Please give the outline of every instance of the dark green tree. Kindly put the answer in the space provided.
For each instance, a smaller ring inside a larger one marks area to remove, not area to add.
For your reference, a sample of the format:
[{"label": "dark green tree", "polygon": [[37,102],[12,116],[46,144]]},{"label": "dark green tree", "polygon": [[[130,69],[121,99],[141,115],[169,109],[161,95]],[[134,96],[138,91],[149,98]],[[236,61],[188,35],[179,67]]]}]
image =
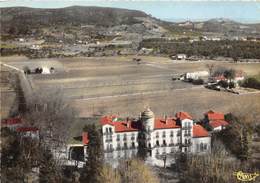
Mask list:
[{"label": "dark green tree", "polygon": [[100,130],[99,130],[95,124],[90,124],[92,125],[87,125],[84,127],[84,131],[88,133],[89,143],[88,142],[87,153],[87,160],[85,165],[81,173],[80,182],[89,183],[98,183],[100,179],[99,180],[100,175],[103,165],[103,156],[102,139]]}]

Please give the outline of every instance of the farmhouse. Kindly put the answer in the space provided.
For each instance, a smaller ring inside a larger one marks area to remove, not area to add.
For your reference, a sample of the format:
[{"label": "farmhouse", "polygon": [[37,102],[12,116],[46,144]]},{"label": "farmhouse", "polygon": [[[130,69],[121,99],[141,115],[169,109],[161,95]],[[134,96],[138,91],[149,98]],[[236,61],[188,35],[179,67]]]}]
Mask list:
[{"label": "farmhouse", "polygon": [[131,157],[136,155],[139,148],[145,148],[147,151],[149,156],[153,158],[161,158],[169,154],[178,152],[197,153],[202,153],[210,151],[211,138],[209,134],[202,126],[195,124],[191,116],[185,112],[180,112],[175,115],[175,117],[167,117],[161,118],[155,117],[154,113],[149,108],[142,112],[138,119],[128,119],[124,120],[115,115],[102,117],[100,121],[102,126],[103,144],[104,145],[105,159],[112,159],[116,160],[125,157]]},{"label": "farmhouse", "polygon": [[199,71],[195,72],[188,72],[182,75],[180,79],[183,80],[187,80],[191,79],[195,80],[203,77],[206,77],[210,74],[206,71]]},{"label": "farmhouse", "polygon": [[204,115],[204,121],[209,124],[209,125],[212,129],[214,131],[220,131],[226,128],[229,124],[226,120],[225,122],[224,114],[222,113],[215,112],[211,110],[207,112]]},{"label": "farmhouse", "polygon": [[39,138],[39,130],[38,128],[25,125],[23,121],[20,117],[16,117],[14,118],[4,119],[1,121],[1,125],[2,129],[4,127],[8,128],[13,131],[15,131],[21,135],[25,137],[25,136],[29,136],[33,138]]},{"label": "farmhouse", "polygon": [[178,54],[171,57],[171,58],[175,60],[186,60],[187,56],[186,54]]},{"label": "farmhouse", "polygon": [[225,74],[218,75],[213,77],[212,79],[214,82],[225,81],[230,82],[230,81],[235,83],[236,84],[240,81],[244,80],[245,77],[243,71],[236,71],[234,79],[229,80],[223,75]]}]

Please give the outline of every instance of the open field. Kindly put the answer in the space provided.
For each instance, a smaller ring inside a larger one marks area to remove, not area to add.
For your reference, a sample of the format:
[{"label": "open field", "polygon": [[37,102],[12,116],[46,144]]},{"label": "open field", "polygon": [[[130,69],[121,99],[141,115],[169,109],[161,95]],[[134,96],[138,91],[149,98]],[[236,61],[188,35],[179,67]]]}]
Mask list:
[{"label": "open field", "polygon": [[29,78],[34,89],[41,88],[45,88],[49,89],[56,88],[60,89],[73,106],[78,110],[81,117],[87,117],[96,114],[118,114],[124,116],[138,116],[145,106],[150,106],[156,115],[173,114],[177,111],[183,110],[188,111],[194,116],[198,118],[202,117],[203,112],[212,109],[225,112],[229,112],[234,103],[242,103],[253,101],[260,101],[260,93],[240,95],[209,90],[202,87],[193,85],[179,81],[171,81],[172,76],[179,75],[185,72],[206,70],[206,63],[213,63],[214,65],[243,70],[248,75],[255,75],[260,72],[260,63],[233,63],[216,61],[180,62],[173,61],[168,58],[160,57],[141,56],[142,62],[138,64],[132,60],[133,56],[125,57],[85,57],[45,59],[30,60],[15,58],[13,61],[9,58],[2,59],[2,61],[19,68],[23,68],[24,66],[35,67],[41,66],[54,67],[57,73],[49,75],[30,75]]},{"label": "open field", "polygon": [[0,66],[0,97],[0,109],[1,107],[0,119],[6,118],[10,116],[10,114],[14,109],[15,111],[15,105],[17,108],[16,97],[16,93],[13,87],[10,82],[11,72],[12,72],[9,68],[2,66]]}]

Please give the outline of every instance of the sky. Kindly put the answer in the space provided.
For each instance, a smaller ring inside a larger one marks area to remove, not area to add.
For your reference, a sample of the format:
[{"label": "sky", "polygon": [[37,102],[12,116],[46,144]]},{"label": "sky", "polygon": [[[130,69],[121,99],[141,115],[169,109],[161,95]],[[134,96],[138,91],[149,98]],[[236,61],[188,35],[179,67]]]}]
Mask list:
[{"label": "sky", "polygon": [[58,8],[71,6],[75,5],[90,6],[113,7],[139,10],[143,11],[157,18],[170,21],[179,21],[190,20],[195,21],[202,20],[206,20],[214,18],[226,18],[245,23],[260,23],[260,1],[237,1],[231,0],[227,1],[207,0],[209,1],[203,0],[202,1],[196,0],[191,1],[186,0],[182,1],[170,0],[0,0],[0,7],[5,7],[22,6],[38,8]]}]

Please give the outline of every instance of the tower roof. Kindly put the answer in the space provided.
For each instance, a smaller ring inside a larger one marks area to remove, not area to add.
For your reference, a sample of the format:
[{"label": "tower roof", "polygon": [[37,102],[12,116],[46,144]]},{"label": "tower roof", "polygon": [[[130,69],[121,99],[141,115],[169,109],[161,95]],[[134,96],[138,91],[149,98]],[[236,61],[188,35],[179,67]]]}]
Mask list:
[{"label": "tower roof", "polygon": [[142,112],[141,117],[144,118],[153,118],[154,117],[154,113],[152,112],[150,108],[147,108],[146,110]]}]

